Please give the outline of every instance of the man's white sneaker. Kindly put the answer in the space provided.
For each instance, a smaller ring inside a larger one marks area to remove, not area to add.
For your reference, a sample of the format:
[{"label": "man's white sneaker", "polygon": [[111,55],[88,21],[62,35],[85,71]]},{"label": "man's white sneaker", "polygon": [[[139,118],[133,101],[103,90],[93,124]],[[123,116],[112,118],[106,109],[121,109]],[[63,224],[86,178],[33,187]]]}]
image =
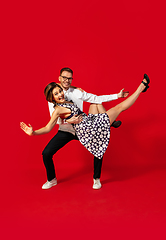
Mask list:
[{"label": "man's white sneaker", "polygon": [[47,181],[44,185],[43,183],[42,189],[48,189],[56,185],[57,185],[57,179],[55,178],[50,181]]},{"label": "man's white sneaker", "polygon": [[100,179],[93,179],[94,184],[93,185],[93,189],[100,189],[102,185],[101,186]]}]

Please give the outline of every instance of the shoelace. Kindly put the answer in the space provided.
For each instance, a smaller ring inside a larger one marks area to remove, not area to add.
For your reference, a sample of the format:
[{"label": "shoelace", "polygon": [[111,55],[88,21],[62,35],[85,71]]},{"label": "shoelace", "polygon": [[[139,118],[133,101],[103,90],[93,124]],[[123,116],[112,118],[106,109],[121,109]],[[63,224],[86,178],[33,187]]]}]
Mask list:
[{"label": "shoelace", "polygon": [[99,180],[95,180],[94,184],[99,184]]}]

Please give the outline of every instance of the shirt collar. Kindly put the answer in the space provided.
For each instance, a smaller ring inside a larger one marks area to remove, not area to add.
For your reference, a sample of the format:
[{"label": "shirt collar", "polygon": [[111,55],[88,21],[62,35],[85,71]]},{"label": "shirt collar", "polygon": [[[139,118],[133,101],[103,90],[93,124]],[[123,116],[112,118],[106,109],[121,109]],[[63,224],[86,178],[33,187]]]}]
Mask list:
[{"label": "shirt collar", "polygon": [[69,94],[71,92],[71,88],[67,89],[69,90],[63,90],[65,94]]}]

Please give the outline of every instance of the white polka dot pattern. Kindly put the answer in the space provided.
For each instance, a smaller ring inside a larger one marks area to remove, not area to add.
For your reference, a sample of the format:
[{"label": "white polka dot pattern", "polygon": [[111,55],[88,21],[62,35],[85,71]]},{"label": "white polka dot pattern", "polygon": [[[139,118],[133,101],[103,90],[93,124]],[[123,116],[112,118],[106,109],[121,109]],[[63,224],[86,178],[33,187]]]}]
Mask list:
[{"label": "white polka dot pattern", "polygon": [[[108,146],[110,138],[110,123],[108,115],[105,113],[92,115],[94,114],[88,114],[88,116],[84,113],[82,113],[83,118],[82,122],[78,124],[74,124],[73,126],[76,132],[77,136],[79,140],[87,149],[90,152],[96,157],[100,159],[102,158]],[[71,110],[71,115],[80,113],[80,109],[74,104],[66,103],[64,104],[57,104],[57,105],[68,108]]]}]

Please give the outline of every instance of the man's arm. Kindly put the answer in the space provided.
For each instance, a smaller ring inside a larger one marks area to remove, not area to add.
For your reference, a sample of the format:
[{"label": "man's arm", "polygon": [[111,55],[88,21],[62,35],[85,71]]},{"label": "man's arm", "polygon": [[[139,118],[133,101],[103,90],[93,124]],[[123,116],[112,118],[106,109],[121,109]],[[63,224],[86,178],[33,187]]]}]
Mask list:
[{"label": "man's arm", "polygon": [[85,91],[81,88],[76,87],[74,86],[70,86],[70,88],[77,89],[81,91],[82,92],[83,92]]},{"label": "man's arm", "polygon": [[102,95],[98,96],[90,93],[85,92],[85,91],[80,94],[79,92],[78,97],[79,98],[84,101],[87,102],[93,103],[102,104],[102,102],[107,102],[118,99],[119,98],[127,97],[129,93],[130,92],[124,92],[124,89],[122,89],[118,94]]}]

